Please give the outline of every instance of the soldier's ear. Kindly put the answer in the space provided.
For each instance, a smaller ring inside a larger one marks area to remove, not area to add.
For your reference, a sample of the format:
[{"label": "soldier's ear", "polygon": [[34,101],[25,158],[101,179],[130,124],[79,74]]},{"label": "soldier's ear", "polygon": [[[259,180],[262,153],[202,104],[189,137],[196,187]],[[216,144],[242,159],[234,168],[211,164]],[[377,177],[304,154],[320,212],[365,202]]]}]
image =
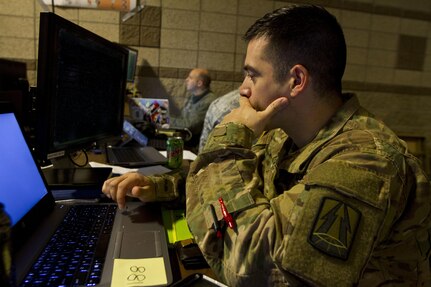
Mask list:
[{"label": "soldier's ear", "polygon": [[294,97],[301,93],[305,88],[308,83],[309,78],[309,74],[308,71],[303,65],[297,64],[292,67],[290,71],[290,79],[291,91],[290,96]]}]

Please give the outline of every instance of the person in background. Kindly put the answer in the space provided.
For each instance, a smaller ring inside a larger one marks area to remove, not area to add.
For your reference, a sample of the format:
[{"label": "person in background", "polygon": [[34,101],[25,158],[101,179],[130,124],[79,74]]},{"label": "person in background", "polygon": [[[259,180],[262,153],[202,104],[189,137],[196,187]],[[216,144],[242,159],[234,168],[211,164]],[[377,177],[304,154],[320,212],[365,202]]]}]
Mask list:
[{"label": "person in background", "polygon": [[[175,170],[167,174],[146,176],[137,172],[128,173],[108,179],[102,186],[102,192],[108,197],[118,203],[119,208],[123,210],[127,208],[126,199],[128,197],[136,198],[143,202],[168,201],[172,201],[184,198],[184,193],[185,179],[187,175],[185,171],[181,169],[179,172]],[[187,90],[191,95],[187,100],[179,118],[171,117],[170,127],[182,128],[186,128],[192,132],[192,139],[186,143],[186,148],[196,153],[198,147],[198,143],[202,128],[206,112],[211,102],[217,98],[210,90],[211,79],[207,70],[201,68],[197,68],[190,71],[188,76],[185,81]]]},{"label": "person in background", "polygon": [[240,96],[238,88],[214,100],[210,105],[205,116],[203,127],[199,143],[199,152],[202,150],[206,142],[207,138],[209,134],[216,125],[220,123],[224,116],[228,113],[233,109],[239,107],[239,98]]},{"label": "person in background", "polygon": [[198,148],[199,141],[203,126],[205,115],[211,102],[215,100],[218,97],[210,90],[211,78],[208,72],[208,70],[200,68],[196,68],[191,70],[185,81],[186,83],[186,89],[189,94],[190,92],[190,97],[188,97],[179,117],[171,116],[170,121],[170,128],[186,128],[191,132],[192,136],[190,140],[185,143],[188,149],[191,149],[191,151],[196,152]]},{"label": "person in background", "polygon": [[190,229],[207,262],[219,280],[231,286],[431,286],[430,273],[431,188],[430,182],[417,159],[408,152],[406,144],[384,124],[363,108],[354,94],[342,93],[342,78],[346,63],[346,46],[343,32],[335,17],[321,7],[308,5],[281,8],[258,19],[248,30],[244,37],[248,44],[244,67],[246,75],[240,89],[240,106],[229,113],[211,132],[203,149],[191,165],[186,184],[186,218]]}]

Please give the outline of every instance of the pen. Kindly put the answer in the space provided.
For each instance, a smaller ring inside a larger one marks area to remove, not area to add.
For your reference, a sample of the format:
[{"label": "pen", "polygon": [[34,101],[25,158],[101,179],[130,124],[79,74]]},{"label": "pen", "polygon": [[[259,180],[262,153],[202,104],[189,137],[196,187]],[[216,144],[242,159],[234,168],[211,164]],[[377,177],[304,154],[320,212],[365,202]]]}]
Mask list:
[{"label": "pen", "polygon": [[211,203],[210,206],[211,214],[213,218],[213,227],[216,232],[217,237],[220,238],[222,237],[222,235],[219,224],[217,216],[215,210],[214,206]]},{"label": "pen", "polygon": [[220,205],[222,214],[225,220],[229,227],[229,228],[234,229],[235,225],[234,220],[232,216],[228,211],[226,207],[222,198],[221,196],[219,199],[219,201]]}]

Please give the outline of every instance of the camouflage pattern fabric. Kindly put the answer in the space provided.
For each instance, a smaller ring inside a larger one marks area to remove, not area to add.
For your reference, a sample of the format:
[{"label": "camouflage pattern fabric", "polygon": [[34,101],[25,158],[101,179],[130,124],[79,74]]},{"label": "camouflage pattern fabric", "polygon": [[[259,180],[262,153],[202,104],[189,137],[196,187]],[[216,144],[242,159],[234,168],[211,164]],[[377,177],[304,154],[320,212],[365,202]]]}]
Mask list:
[{"label": "camouflage pattern fabric", "polygon": [[219,124],[225,115],[229,113],[233,109],[239,107],[239,102],[240,94],[238,88],[214,100],[210,105],[206,113],[204,121],[201,135],[199,143],[199,153],[203,149],[209,134],[214,128],[218,124]]},{"label": "camouflage pattern fabric", "polygon": [[173,170],[171,172],[159,175],[155,175],[147,176],[153,183],[155,187],[155,194],[156,196],[155,201],[161,202],[174,201],[184,202],[185,190],[184,192],[185,183],[185,179],[189,170],[189,164],[183,161],[183,164],[181,168]]},{"label": "camouflage pattern fabric", "polygon": [[[191,165],[186,184],[186,216],[190,228],[207,261],[219,279],[230,286],[431,286],[429,267],[431,217],[431,195],[430,182],[421,168],[418,160],[408,153],[406,145],[388,128],[371,114],[361,107],[355,96],[349,96],[340,110],[309,144],[300,149],[296,148],[291,140],[282,130],[272,130],[266,133],[252,147],[252,131],[243,125],[232,123],[217,126],[211,134],[203,151]],[[218,201],[221,196],[235,221],[235,229],[228,228],[223,219]],[[217,219],[223,232],[222,238],[217,238],[214,228],[214,218],[209,211],[211,203],[217,211]]]}]

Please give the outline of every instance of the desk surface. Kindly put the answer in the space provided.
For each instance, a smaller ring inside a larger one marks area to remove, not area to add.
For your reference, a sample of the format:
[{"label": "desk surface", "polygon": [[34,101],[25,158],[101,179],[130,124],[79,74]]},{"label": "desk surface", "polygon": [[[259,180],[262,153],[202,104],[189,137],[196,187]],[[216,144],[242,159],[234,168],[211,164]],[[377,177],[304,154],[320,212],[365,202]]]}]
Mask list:
[{"label": "desk surface", "polygon": [[[194,269],[186,269],[179,259],[176,252],[172,246],[169,251],[170,253],[172,270],[174,279],[174,283],[175,282],[186,277],[195,273],[201,273],[206,275],[212,278],[216,278],[214,274],[210,268]],[[89,156],[89,160],[101,163],[106,163],[106,158],[105,154],[97,154],[91,153],[87,156]],[[189,165],[189,161],[184,161],[184,165],[187,169]]]}]

